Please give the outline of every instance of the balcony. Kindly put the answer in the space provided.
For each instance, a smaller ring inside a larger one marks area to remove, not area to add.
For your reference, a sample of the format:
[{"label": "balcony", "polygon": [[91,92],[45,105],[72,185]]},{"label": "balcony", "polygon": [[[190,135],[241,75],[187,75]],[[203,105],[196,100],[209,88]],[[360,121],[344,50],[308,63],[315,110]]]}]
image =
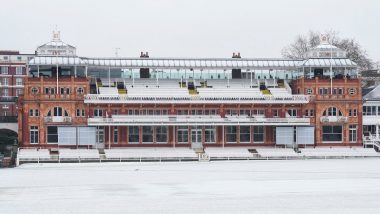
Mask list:
[{"label": "balcony", "polygon": [[44,122],[47,123],[71,123],[72,119],[71,117],[63,116],[46,116],[48,117],[44,117]]},{"label": "balcony", "polygon": [[110,118],[88,118],[88,125],[92,126],[125,125],[123,126],[138,125],[187,125],[185,126],[197,125],[262,125],[285,126],[310,125],[310,118],[269,118],[257,117],[238,116],[222,117],[218,115],[137,115],[139,116],[131,115],[114,115]]},{"label": "balcony", "polygon": [[309,95],[299,95],[281,96],[265,95],[249,96],[245,97],[243,94],[241,97],[216,97],[194,96],[175,97],[165,96],[159,97],[141,96],[137,97],[125,95],[109,95],[91,94],[87,94],[84,98],[84,103],[117,103],[121,104],[136,103],[188,103],[202,104],[209,103],[217,104],[221,103],[225,104],[226,103],[241,104],[246,103],[250,104],[254,103],[263,104],[298,104],[309,103],[310,99]]},{"label": "balcony", "polygon": [[1,96],[0,99],[0,103],[3,104],[12,104],[17,103],[18,98],[15,96]]},{"label": "balcony", "polygon": [[340,116],[324,116],[320,117],[320,122],[325,123],[347,123],[348,121],[348,117]]}]

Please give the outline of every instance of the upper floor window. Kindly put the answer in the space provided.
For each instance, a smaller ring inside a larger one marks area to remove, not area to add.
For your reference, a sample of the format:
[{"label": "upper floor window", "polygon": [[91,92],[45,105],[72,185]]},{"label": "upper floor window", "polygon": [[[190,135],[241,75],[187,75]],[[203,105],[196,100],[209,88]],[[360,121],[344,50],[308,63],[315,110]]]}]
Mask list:
[{"label": "upper floor window", "polygon": [[24,79],[20,78],[16,78],[16,85],[18,86],[22,86],[23,85],[23,81],[22,80]]},{"label": "upper floor window", "polygon": [[82,87],[78,87],[80,88],[77,88],[77,94],[83,94],[84,93],[84,89]]},{"label": "upper floor window", "polygon": [[349,109],[349,117],[356,117],[357,115],[357,109]]},{"label": "upper floor window", "polygon": [[50,111],[49,111],[47,116],[56,116],[54,117],[66,116],[67,118],[68,114],[67,111],[62,109],[61,107],[54,107],[53,110],[53,115],[50,109]]},{"label": "upper floor window", "polygon": [[94,116],[97,117],[103,117],[103,110],[101,109],[94,109]]},{"label": "upper floor window", "polygon": [[323,95],[324,94],[328,94],[328,88],[319,88],[319,94]]},{"label": "upper floor window", "polygon": [[289,109],[288,112],[289,116],[292,117],[297,117],[297,110],[295,109]]},{"label": "upper floor window", "polygon": [[373,116],[377,114],[376,111],[376,106],[363,106],[363,115],[368,116]]},{"label": "upper floor window", "polygon": [[0,70],[1,74],[8,74],[8,67],[0,67]]},{"label": "upper floor window", "polygon": [[312,94],[313,92],[314,91],[310,88],[309,88],[307,89],[306,90],[306,94]]},{"label": "upper floor window", "polygon": [[6,86],[8,85],[8,78],[3,78],[2,80],[2,84]]},{"label": "upper floor window", "polygon": [[323,112],[323,116],[342,116],[342,114],[340,110],[335,107],[329,107],[328,109]]},{"label": "upper floor window", "polygon": [[348,91],[349,94],[352,95],[356,94],[356,89],[354,88],[349,88]]},{"label": "upper floor window", "polygon": [[22,75],[22,72],[23,68],[21,67],[16,67],[16,75]]},{"label": "upper floor window", "polygon": [[31,93],[34,95],[38,93],[38,88],[34,87],[31,89]]}]

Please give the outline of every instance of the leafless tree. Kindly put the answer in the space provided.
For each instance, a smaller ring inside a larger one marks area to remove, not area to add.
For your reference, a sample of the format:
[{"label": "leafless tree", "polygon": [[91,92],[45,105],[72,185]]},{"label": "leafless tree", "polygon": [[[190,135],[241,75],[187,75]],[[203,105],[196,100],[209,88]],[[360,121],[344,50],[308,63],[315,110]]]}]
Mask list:
[{"label": "leafless tree", "polygon": [[[340,38],[337,32],[332,30],[322,33],[328,37],[329,43],[336,46],[341,49],[347,51],[347,57],[353,61],[357,63],[360,70],[366,70],[373,69],[374,65],[373,61],[369,58],[367,53],[355,39],[349,38]],[[320,38],[321,32],[311,31],[306,35],[298,35],[293,43],[283,48],[282,53],[283,57],[294,59],[298,58],[307,58],[307,53],[314,47],[320,44]]]}]

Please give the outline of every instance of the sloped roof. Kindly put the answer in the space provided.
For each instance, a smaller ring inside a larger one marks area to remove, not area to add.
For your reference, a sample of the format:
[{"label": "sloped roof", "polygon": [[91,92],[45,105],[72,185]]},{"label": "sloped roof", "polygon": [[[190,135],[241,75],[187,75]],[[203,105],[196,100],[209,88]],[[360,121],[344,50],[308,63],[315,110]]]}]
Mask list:
[{"label": "sloped roof", "polygon": [[366,94],[363,98],[363,100],[372,101],[380,101],[380,85],[379,85],[377,86],[376,86],[373,90]]}]

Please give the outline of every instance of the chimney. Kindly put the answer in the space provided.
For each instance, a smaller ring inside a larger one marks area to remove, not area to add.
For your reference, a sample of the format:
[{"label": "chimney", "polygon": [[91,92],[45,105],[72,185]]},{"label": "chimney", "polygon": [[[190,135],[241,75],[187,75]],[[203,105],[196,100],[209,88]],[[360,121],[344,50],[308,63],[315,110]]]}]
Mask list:
[{"label": "chimney", "polygon": [[149,58],[148,52],[147,51],[145,57],[148,58]]},{"label": "chimney", "polygon": [[144,57],[143,52],[140,53],[140,58]]}]

